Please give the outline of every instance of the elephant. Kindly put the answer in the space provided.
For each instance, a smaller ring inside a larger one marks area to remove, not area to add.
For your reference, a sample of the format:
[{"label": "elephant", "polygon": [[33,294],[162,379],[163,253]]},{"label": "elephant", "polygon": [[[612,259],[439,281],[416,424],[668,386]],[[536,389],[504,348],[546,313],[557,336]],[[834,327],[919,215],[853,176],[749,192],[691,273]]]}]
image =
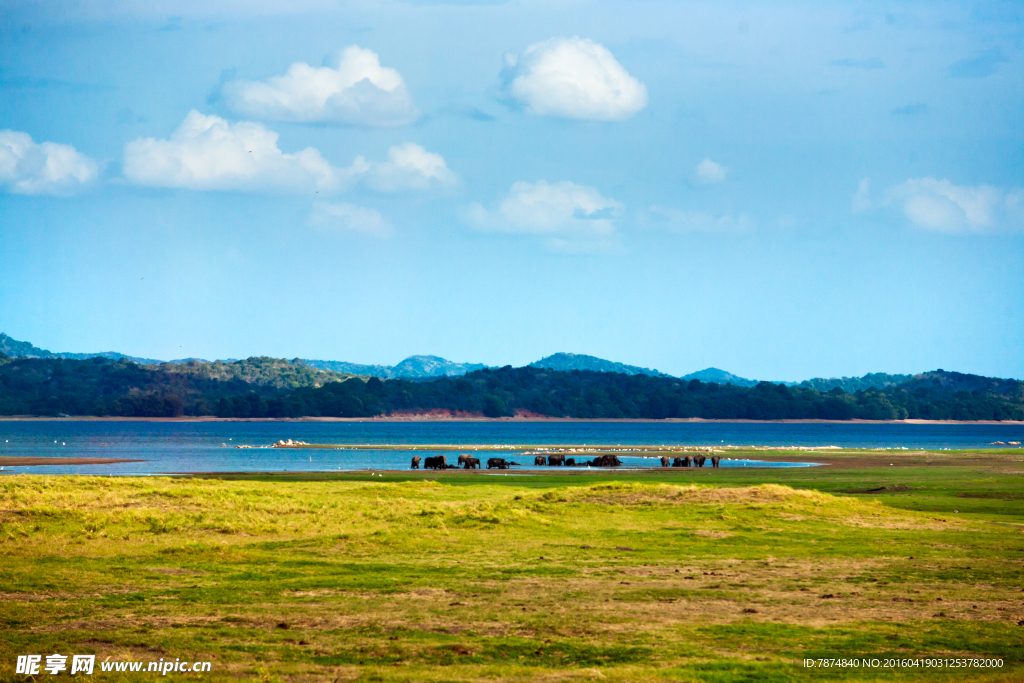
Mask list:
[{"label": "elephant", "polygon": [[694,459],[695,466],[699,467],[703,467],[706,460],[706,456],[695,456]]},{"label": "elephant", "polygon": [[560,454],[556,454],[548,457],[548,464],[552,466],[563,466],[565,463],[565,456]]},{"label": "elephant", "polygon": [[670,463],[670,458],[667,456],[662,456],[660,460],[661,462],[661,466],[664,467],[668,467]]},{"label": "elephant", "polygon": [[683,467],[683,458],[678,457],[674,457],[672,461],[672,467]]},{"label": "elephant", "polygon": [[428,469],[447,469],[446,456],[442,455],[427,457],[424,462],[424,467]]},{"label": "elephant", "polygon": [[421,456],[413,456],[411,460],[411,469],[420,469]]},{"label": "elephant", "polygon": [[464,469],[479,469],[480,465],[480,462],[478,458],[472,457],[467,456],[463,461]]},{"label": "elephant", "polygon": [[462,466],[464,465],[466,460],[471,457],[467,454],[460,454],[458,457],[458,466]]},{"label": "elephant", "polygon": [[683,458],[683,462],[682,466],[685,467],[690,467],[694,466],[695,459],[690,457],[691,456],[685,456],[687,457]]},{"label": "elephant", "polygon": [[576,463],[574,458],[567,458],[565,461],[565,466],[569,467],[573,467],[577,464]]},{"label": "elephant", "polygon": [[721,456],[712,456],[711,460],[713,468],[718,468],[720,465]]},{"label": "elephant", "polygon": [[534,464],[537,466],[542,466],[547,465],[547,458],[544,456],[536,456]]},{"label": "elephant", "polygon": [[621,462],[618,457],[613,454],[604,454],[588,462],[588,465],[596,467],[606,467],[621,466]]},{"label": "elephant", "polygon": [[494,468],[501,469],[508,469],[509,467],[508,463],[504,459],[500,458],[490,458],[487,462],[487,468],[490,469]]}]

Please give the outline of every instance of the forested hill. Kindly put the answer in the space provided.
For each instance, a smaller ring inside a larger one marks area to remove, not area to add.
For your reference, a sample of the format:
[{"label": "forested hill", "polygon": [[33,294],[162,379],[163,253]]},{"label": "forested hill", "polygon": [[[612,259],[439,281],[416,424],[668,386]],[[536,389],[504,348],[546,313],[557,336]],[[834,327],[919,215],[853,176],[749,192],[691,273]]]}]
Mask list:
[{"label": "forested hill", "polygon": [[560,371],[570,371],[574,370],[619,373],[627,375],[646,375],[668,377],[670,376],[656,370],[614,362],[588,355],[560,352],[530,363],[528,367],[539,368]]},{"label": "forested hill", "polygon": [[1024,382],[937,371],[915,376],[897,386],[848,393],[837,387],[825,392],[812,388],[763,382],[747,387],[647,375],[584,371],[565,372],[532,367],[489,369],[428,381],[388,380],[340,375],[281,359],[255,358],[229,363],[191,363],[144,366],[127,361],[11,358],[0,355],[0,415],[98,415],[153,416],[208,415],[245,418],[321,416],[365,417],[434,411],[461,411],[495,417],[523,414],[576,418],[832,419],[889,419],[1024,420]]},{"label": "forested hill", "polygon": [[232,362],[191,362],[142,365],[123,359],[117,361],[101,357],[82,360],[55,358],[10,358],[0,353],[0,415],[100,415],[164,417],[216,414],[220,401],[244,396],[249,403],[255,402],[257,413],[260,401],[289,394],[299,388],[312,388],[349,379],[350,375],[321,370],[281,359],[258,357]]},{"label": "forested hill", "polygon": [[487,367],[483,364],[453,362],[437,356],[425,355],[416,355],[406,358],[395,366],[359,364],[340,361],[300,359],[300,362],[315,368],[350,374],[374,376],[387,379],[402,378],[414,378],[418,379],[460,375]]},{"label": "forested hill", "polygon": [[130,356],[117,352],[76,353],[62,352],[57,353],[36,347],[31,342],[15,340],[4,333],[0,333],[0,353],[12,357],[61,358],[68,359],[83,360],[95,357],[101,357],[113,360],[127,359],[140,364],[160,364],[159,360]]}]

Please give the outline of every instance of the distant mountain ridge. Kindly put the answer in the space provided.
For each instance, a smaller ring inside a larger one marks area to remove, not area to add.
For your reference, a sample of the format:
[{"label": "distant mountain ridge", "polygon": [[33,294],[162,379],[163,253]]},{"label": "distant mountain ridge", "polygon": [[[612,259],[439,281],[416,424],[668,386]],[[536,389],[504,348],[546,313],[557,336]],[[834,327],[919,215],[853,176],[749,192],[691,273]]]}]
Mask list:
[{"label": "distant mountain ridge", "polygon": [[164,361],[131,356],[117,352],[75,353],[62,352],[56,353],[36,347],[29,342],[18,341],[13,339],[4,333],[0,333],[0,352],[10,357],[61,358],[77,360],[84,360],[97,357],[106,358],[112,360],[118,360],[125,358],[141,365],[149,365],[162,363]]},{"label": "distant mountain ridge", "polygon": [[339,361],[296,359],[296,361],[318,369],[351,374],[375,376],[384,379],[417,379],[463,375],[478,370],[487,368],[486,364],[474,363],[457,363],[437,356],[427,355],[413,355],[393,366],[359,364]]},{"label": "distant mountain ridge", "polygon": [[[882,390],[899,387],[905,390],[920,388],[941,392],[960,391],[982,391],[1008,397],[1013,396],[1019,385],[1015,380],[992,378],[938,370],[915,375],[903,374],[869,373],[860,377],[814,378],[800,382],[771,382],[791,387],[811,389],[825,393],[837,389],[849,394],[873,389]],[[346,376],[350,375],[373,376],[383,379],[401,379],[422,380],[458,376],[493,367],[482,363],[459,363],[431,355],[413,355],[395,365],[363,364],[326,360],[295,359],[283,362]],[[0,353],[12,358],[25,357],[31,358],[85,360],[90,358],[125,359],[143,365],[200,363],[215,366],[239,362],[235,359],[211,361],[193,358],[166,361],[132,356],[114,351],[91,353],[51,352],[0,333]],[[573,370],[618,373],[630,376],[643,375],[655,377],[676,378],[657,370],[607,360],[584,354],[559,352],[531,363],[527,367],[564,371]],[[748,379],[714,367],[710,367],[678,378],[682,380],[754,388],[760,380]]]},{"label": "distant mountain ridge", "polygon": [[601,359],[590,355],[559,352],[531,363],[526,367],[531,367],[562,371],[583,370],[601,372],[613,372],[628,375],[645,375],[659,377],[671,377],[656,370]]},{"label": "distant mountain ridge", "polygon": [[682,376],[681,379],[686,380],[700,380],[698,381],[720,384],[732,384],[736,386],[741,386],[748,387],[757,385],[759,381],[746,379],[720,369],[710,367],[703,370]]}]

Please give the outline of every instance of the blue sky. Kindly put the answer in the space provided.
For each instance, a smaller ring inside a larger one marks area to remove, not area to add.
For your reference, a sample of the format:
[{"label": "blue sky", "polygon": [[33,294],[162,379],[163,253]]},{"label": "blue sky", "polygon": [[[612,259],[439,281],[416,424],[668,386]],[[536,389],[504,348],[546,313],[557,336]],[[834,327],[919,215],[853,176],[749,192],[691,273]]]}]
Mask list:
[{"label": "blue sky", "polygon": [[0,13],[0,331],[56,351],[114,350],[154,358],[280,356],[391,364],[418,352],[464,361],[520,365],[557,351],[582,352],[680,375],[712,365],[751,378],[784,379],[943,369],[1024,378],[1024,11],[1019,3],[555,2],[466,3],[158,2],[6,2]]}]

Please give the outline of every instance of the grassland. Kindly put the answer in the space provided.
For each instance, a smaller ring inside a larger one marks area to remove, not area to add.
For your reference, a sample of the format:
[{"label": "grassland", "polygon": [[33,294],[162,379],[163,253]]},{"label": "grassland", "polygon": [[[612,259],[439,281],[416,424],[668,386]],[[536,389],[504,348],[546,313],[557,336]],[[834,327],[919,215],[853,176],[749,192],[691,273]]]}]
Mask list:
[{"label": "grassland", "polygon": [[[822,468],[685,470],[505,476],[480,472],[239,475],[198,478],[4,477],[0,486],[0,680],[17,680],[13,662],[18,654],[96,653],[99,660],[173,658],[213,661],[212,673],[168,675],[177,679],[296,681],[700,681],[881,680],[1024,681],[1024,459],[1020,450],[979,453],[830,454],[830,465]],[[799,663],[807,657],[1001,657],[1004,666],[992,669],[806,669]],[[119,680],[119,674],[96,672],[95,679]],[[148,674],[120,674],[127,681]]]}]

